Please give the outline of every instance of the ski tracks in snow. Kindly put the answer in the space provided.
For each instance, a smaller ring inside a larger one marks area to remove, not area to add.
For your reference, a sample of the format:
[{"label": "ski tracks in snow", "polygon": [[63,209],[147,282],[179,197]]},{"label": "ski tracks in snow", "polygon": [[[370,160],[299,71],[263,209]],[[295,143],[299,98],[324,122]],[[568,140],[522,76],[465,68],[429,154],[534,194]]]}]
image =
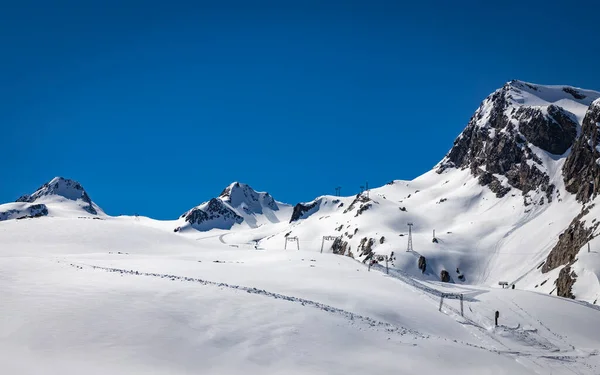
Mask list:
[{"label": "ski tracks in snow", "polygon": [[[597,355],[597,352],[585,353],[576,350],[559,335],[549,329],[541,322],[530,315],[514,302],[515,306],[537,322],[565,345],[572,349],[568,352],[558,349],[540,347],[534,352],[525,352],[519,349],[513,349],[476,321],[466,317],[459,318],[461,312],[446,304],[444,310],[456,316],[457,322],[465,326],[474,328],[473,336],[483,343],[489,339],[504,348],[487,347],[457,340],[440,337],[425,335],[415,330],[399,326],[318,302],[302,298],[275,293],[262,289],[206,280],[190,277],[167,274],[144,272],[72,262],[58,260],[58,263],[63,263],[78,269],[94,269],[124,275],[144,276],[176,281],[197,283],[201,285],[232,289],[262,296],[296,303],[321,310],[344,318],[354,323],[357,322],[363,324],[372,329],[402,336],[412,335],[414,339],[438,339],[442,341],[448,341],[501,355],[505,355],[516,359],[526,367],[531,369],[531,365],[524,365],[527,361],[542,370],[548,367],[538,361],[548,360],[565,368],[570,373],[580,374],[572,365],[577,364],[591,368],[588,364],[577,361],[579,359]],[[421,284],[404,275],[396,275],[396,278],[410,285],[432,299],[435,304],[437,294],[441,292]],[[508,328],[507,332],[517,330]]]},{"label": "ski tracks in snow", "polygon": [[383,330],[389,333],[398,334],[402,336],[409,334],[413,335],[415,339],[425,339],[431,337],[412,329],[394,325],[390,323],[381,321],[362,315],[311,300],[281,294],[267,291],[263,289],[219,282],[210,281],[197,278],[167,274],[145,272],[109,267],[105,267],[81,263],[74,263],[66,261],[58,261],[58,263],[65,263],[72,267],[79,269],[87,268],[101,270],[109,272],[129,275],[151,277],[178,281],[198,283],[202,285],[213,286],[235,290],[291,302],[299,303],[303,306],[309,306],[333,314],[343,317],[353,322],[360,322],[365,324],[372,328]]}]

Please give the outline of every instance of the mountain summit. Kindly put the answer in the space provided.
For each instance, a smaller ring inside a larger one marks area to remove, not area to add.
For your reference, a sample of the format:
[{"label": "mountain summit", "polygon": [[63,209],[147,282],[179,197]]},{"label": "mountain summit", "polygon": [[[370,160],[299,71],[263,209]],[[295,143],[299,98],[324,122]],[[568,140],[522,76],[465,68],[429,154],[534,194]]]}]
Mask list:
[{"label": "mountain summit", "polygon": [[552,200],[556,185],[550,181],[551,162],[566,157],[581,130],[581,126],[587,110],[593,101],[600,97],[600,93],[569,86],[545,86],[514,80],[507,83],[484,100],[470,120],[465,129],[455,141],[453,147],[438,166],[437,171],[441,173],[449,168],[470,169],[473,176],[478,177],[481,184],[486,185],[500,198],[513,188],[521,190],[524,195],[531,191],[541,192],[548,200]]},{"label": "mountain summit", "polygon": [[213,198],[186,212],[181,217],[185,222],[179,229],[189,227],[203,231],[214,229],[231,229],[234,225],[244,223],[251,228],[255,228],[266,223],[278,223],[289,219],[288,211],[290,206],[276,201],[268,192],[258,192],[248,185],[240,182],[233,182],[225,188],[217,198]]},{"label": "mountain summit", "polygon": [[27,217],[54,216],[63,216],[96,215],[103,214],[102,210],[92,201],[90,197],[81,184],[76,181],[60,177],[56,177],[44,184],[31,194],[27,194],[18,198],[15,203],[0,205],[0,220],[27,218]]}]

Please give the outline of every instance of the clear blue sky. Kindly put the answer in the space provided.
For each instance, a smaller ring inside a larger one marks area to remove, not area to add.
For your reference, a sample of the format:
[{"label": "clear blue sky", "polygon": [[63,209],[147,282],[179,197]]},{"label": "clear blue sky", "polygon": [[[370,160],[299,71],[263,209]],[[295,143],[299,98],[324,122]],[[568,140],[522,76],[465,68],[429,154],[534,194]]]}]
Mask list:
[{"label": "clear blue sky", "polygon": [[216,195],[232,181],[242,181],[285,202],[308,201],[341,185],[343,195],[355,194],[364,181],[375,187],[394,179],[411,179],[428,170],[444,156],[482,99],[511,78],[543,84],[566,84],[600,90],[600,34],[597,1],[472,1],[362,2],[289,1],[267,2],[227,1],[58,1],[3,1],[0,10],[0,202],[12,201],[57,175],[79,180],[98,204],[110,215],[137,213],[167,220]]}]

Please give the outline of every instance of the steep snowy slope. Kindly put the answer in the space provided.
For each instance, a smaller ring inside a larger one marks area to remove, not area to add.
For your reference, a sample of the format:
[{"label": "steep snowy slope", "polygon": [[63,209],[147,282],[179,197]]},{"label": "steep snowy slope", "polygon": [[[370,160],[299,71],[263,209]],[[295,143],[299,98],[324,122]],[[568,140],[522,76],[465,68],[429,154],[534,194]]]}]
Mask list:
[{"label": "steep snowy slope", "polygon": [[31,195],[24,195],[17,199],[16,203],[9,203],[0,205],[0,220],[18,219],[30,217],[53,216],[104,216],[103,212],[91,199],[83,187],[78,182],[60,177],[56,177],[44,184]]},{"label": "steep snowy slope", "polygon": [[235,181],[222,191],[219,197],[209,200],[183,214],[178,230],[187,230],[192,228],[201,231],[216,229],[236,229],[241,226],[243,228],[257,228],[266,224],[274,224],[287,221],[291,212],[291,206],[276,201],[267,192],[257,192],[247,185]]}]

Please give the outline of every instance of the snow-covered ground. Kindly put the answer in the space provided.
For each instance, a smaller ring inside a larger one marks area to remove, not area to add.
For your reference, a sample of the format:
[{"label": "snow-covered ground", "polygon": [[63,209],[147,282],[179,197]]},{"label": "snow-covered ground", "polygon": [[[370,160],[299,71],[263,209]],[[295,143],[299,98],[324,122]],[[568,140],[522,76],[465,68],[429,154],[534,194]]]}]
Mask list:
[{"label": "snow-covered ground", "polygon": [[[366,374],[458,373],[463,374],[600,374],[600,306],[600,245],[597,197],[584,205],[566,190],[563,167],[571,151],[558,135],[548,141],[542,136],[559,124],[568,138],[582,133],[581,122],[592,113],[588,107],[600,93],[563,86],[541,86],[513,80],[485,99],[447,157],[431,170],[411,181],[397,181],[350,197],[324,196],[293,206],[234,181],[219,194],[168,222],[135,216],[113,217],[104,213],[78,182],[57,177],[14,202],[0,205],[0,374],[205,374]],[[559,276],[564,269],[576,280],[570,289],[577,300],[556,297]],[[369,269],[365,263],[374,255],[392,257],[388,273],[382,261]],[[561,237],[576,216],[587,230]],[[515,146],[506,153],[503,149],[480,152],[496,141]],[[525,133],[561,154],[552,154],[525,140]],[[547,261],[554,247],[562,251],[554,264]],[[408,251],[408,222],[412,225],[412,250]],[[510,290],[497,287],[500,281],[510,283]],[[494,326],[494,313],[499,312],[499,326]],[[450,282],[440,283],[442,273]],[[425,270],[417,267],[425,259]]]},{"label": "snow-covered ground", "polygon": [[[255,249],[251,246],[229,242],[229,235],[183,236],[148,220],[123,217],[98,219],[51,217],[0,222],[0,288],[3,297],[0,306],[0,366],[6,374],[138,374],[234,374],[239,373],[290,374],[401,374],[451,372],[466,374],[595,374],[600,372],[598,310],[594,305],[526,291],[441,283],[416,279],[395,268],[387,276],[380,266],[369,271],[363,264],[350,258],[311,250]],[[459,300],[445,299],[442,311],[438,311],[441,292],[464,294],[464,317],[460,316]],[[500,311],[500,327],[493,327],[494,311]]]}]

